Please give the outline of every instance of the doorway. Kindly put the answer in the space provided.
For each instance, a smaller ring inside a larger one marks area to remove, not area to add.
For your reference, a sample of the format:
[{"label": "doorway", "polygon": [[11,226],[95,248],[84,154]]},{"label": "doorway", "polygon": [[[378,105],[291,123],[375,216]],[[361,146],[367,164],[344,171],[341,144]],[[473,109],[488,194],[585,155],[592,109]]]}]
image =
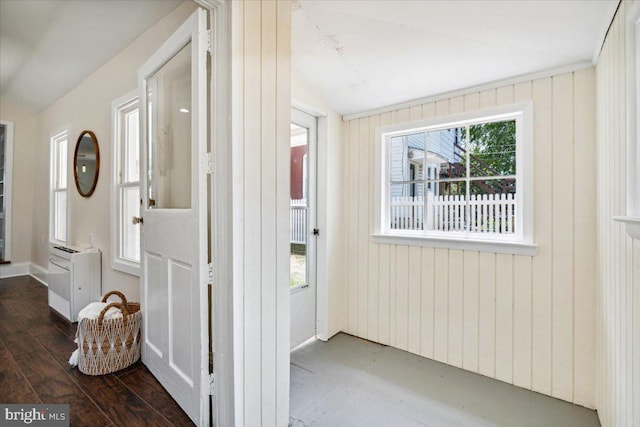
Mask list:
[{"label": "doorway", "polygon": [[316,227],[316,184],[317,118],[313,116],[296,109],[291,111],[290,167],[290,241],[291,247],[290,264],[291,312],[291,336],[290,349],[294,348],[316,335],[316,288],[316,237],[319,232]]},{"label": "doorway", "polygon": [[134,220],[141,225],[141,303],[143,314],[142,361],[196,425],[210,425],[211,366],[209,362],[208,228],[207,159],[207,61],[208,50],[207,11],[199,8],[149,57],[139,70],[140,114],[139,112],[141,172],[140,188],[141,202],[140,216]]},{"label": "doorway", "polygon": [[13,123],[0,120],[0,264],[9,263],[11,258],[11,211],[12,167],[13,135]]}]

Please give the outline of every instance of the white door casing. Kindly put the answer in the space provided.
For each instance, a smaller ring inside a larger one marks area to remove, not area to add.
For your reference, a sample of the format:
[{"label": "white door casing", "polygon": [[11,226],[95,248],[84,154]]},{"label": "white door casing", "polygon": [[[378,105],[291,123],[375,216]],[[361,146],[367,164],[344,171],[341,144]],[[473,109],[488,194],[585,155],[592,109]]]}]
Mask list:
[{"label": "white door casing", "polygon": [[140,150],[142,162],[141,187],[141,216],[143,220],[141,235],[141,303],[143,315],[142,361],[197,425],[209,425],[208,310],[208,255],[206,161],[207,135],[207,79],[206,72],[208,39],[206,11],[198,8],[147,61],[140,69],[138,75],[140,95]]},{"label": "white door casing", "polygon": [[316,193],[317,135],[317,118],[313,116],[296,109],[291,110],[291,122],[298,126],[308,129],[307,136],[306,198],[307,198],[306,259],[307,270],[306,275],[306,285],[292,288],[291,293],[291,326],[290,349],[294,348],[316,335],[317,328],[316,323],[317,316],[316,301],[317,296],[316,271],[316,237],[313,232],[316,227]]},{"label": "white door casing", "polygon": [[4,221],[4,231],[2,257],[3,260],[7,261],[11,260],[11,227],[12,223],[11,219],[12,205],[12,182],[13,160],[13,145],[14,123],[9,121],[0,120],[0,125],[5,126],[4,145],[4,175],[0,177],[4,182],[4,212],[2,212]]}]

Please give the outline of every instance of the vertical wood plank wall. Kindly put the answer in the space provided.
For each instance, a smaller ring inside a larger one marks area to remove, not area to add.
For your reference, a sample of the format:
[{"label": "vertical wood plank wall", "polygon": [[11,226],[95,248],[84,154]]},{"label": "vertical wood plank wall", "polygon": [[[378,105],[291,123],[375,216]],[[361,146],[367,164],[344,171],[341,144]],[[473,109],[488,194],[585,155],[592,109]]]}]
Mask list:
[{"label": "vertical wood plank wall", "polygon": [[290,1],[232,1],[232,107],[233,159],[234,305],[234,351],[235,425],[258,426],[286,426],[289,416],[289,145],[291,96],[290,91]]},{"label": "vertical wood plank wall", "polygon": [[640,243],[627,236],[621,223],[613,221],[612,217],[626,215],[626,104],[627,94],[625,72],[625,27],[626,15],[632,3],[624,0],[621,5],[610,29],[597,65],[598,173],[598,222],[600,281],[598,292],[598,367],[597,400],[598,413],[603,426],[640,426],[640,349],[637,344],[640,333]]},{"label": "vertical wood plank wall", "polygon": [[[595,103],[595,75],[594,68],[492,89],[353,120],[343,123],[345,191],[344,213],[347,262],[344,266],[344,281],[346,288],[346,332],[591,408],[595,405],[596,248]],[[374,194],[372,182],[375,175],[375,127],[529,100],[534,101],[534,208],[535,242],[539,247],[538,256],[519,256],[481,252],[373,243],[370,236],[374,230]]]}]

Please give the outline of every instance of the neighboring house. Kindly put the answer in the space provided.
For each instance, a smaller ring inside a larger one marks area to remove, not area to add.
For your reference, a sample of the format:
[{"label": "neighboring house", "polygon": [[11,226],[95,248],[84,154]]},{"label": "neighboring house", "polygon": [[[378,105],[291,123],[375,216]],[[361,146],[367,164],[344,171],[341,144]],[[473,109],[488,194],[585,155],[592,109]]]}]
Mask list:
[{"label": "neighboring house", "polygon": [[305,184],[306,178],[306,163],[305,159],[307,154],[307,146],[306,145],[292,146],[291,149],[290,171],[291,177],[291,181],[290,198],[293,200],[300,200],[306,198],[306,188]]},{"label": "neighboring house", "polygon": [[[461,132],[459,128],[417,133],[393,137],[390,142],[390,156],[391,160],[390,171],[390,181],[395,182],[405,182],[406,184],[391,185],[390,193],[392,197],[414,197],[425,196],[425,186],[411,181],[436,180],[448,177],[456,177],[460,168],[460,162],[463,158],[463,153]],[[427,182],[426,190],[436,195],[440,194],[440,186],[435,182]],[[425,159],[425,143],[426,133],[428,140]]]}]

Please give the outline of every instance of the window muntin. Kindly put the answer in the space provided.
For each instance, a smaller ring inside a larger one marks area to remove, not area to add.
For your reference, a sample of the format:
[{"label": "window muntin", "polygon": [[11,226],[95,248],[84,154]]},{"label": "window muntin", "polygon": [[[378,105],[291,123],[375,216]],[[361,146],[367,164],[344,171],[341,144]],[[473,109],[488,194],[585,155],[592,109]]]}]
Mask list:
[{"label": "window muntin", "polygon": [[114,157],[113,203],[114,208],[112,221],[113,225],[113,245],[112,260],[113,268],[130,274],[139,275],[140,255],[140,224],[133,224],[132,219],[140,216],[140,161],[139,138],[139,116],[138,97],[132,94],[113,102]]},{"label": "window muntin", "polygon": [[68,129],[53,135],[50,140],[51,145],[50,150],[51,173],[50,184],[50,241],[57,243],[66,243],[67,237],[67,171],[68,149]]},{"label": "window muntin", "polygon": [[525,128],[530,129],[530,123],[524,123],[524,115],[530,115],[530,105],[525,104],[504,109],[467,114],[459,121],[460,116],[417,122],[412,124],[392,126],[379,130],[382,157],[381,212],[377,235],[482,241],[532,243],[531,211],[525,212],[524,206],[531,206],[531,195],[524,196],[526,173],[523,161]]}]

